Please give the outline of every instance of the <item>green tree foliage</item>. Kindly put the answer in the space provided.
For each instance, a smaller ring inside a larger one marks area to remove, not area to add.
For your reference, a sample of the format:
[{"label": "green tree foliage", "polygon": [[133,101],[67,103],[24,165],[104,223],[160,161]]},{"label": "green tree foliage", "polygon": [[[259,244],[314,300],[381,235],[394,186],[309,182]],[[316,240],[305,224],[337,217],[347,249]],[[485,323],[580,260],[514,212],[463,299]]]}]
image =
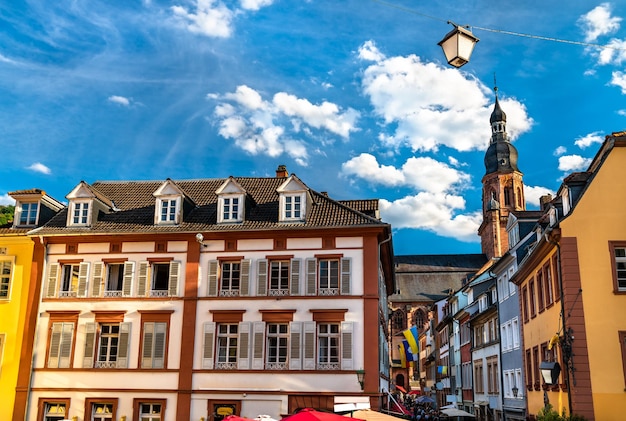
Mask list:
[{"label": "green tree foliage", "polygon": [[0,205],[0,226],[3,226],[13,221],[14,209],[15,207],[12,205],[5,205],[7,206]]},{"label": "green tree foliage", "polygon": [[586,418],[582,416],[574,414],[569,416],[565,416],[565,411],[564,407],[561,415],[555,410],[553,408],[551,404],[547,404],[547,406],[541,409],[537,415],[537,421],[586,421]]}]

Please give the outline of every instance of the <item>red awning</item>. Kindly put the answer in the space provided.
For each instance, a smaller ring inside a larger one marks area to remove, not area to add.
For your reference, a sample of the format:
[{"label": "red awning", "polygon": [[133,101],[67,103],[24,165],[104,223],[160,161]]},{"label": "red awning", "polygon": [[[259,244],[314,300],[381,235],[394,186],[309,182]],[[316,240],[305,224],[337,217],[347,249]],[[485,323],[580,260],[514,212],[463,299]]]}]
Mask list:
[{"label": "red awning", "polygon": [[403,393],[407,393],[407,391],[401,386],[397,385],[395,386],[397,390],[401,391]]},{"label": "red awning", "polygon": [[412,390],[407,394],[412,395],[421,395],[421,390]]}]

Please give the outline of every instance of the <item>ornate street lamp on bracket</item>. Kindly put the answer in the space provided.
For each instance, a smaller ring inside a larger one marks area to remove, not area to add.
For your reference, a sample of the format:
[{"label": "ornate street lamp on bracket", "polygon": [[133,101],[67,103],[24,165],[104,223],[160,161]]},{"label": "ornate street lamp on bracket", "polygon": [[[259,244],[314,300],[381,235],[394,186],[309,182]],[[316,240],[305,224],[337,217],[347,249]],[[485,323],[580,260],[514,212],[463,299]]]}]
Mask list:
[{"label": "ornate street lamp on bracket", "polygon": [[557,362],[543,361],[540,365],[540,369],[542,376],[544,380],[547,385],[551,385],[558,384],[558,378],[560,374],[561,370],[560,364]]},{"label": "ornate street lamp on bracket", "polygon": [[362,391],[363,389],[364,391],[364,381],[365,371],[362,369],[360,369],[356,371],[357,379],[360,385]]},{"label": "ornate street lamp on bracket", "polygon": [[511,390],[514,398],[516,398],[518,397],[519,389],[515,383],[513,387]]},{"label": "ornate street lamp on bracket", "polygon": [[473,50],[475,45],[479,40],[471,31],[450,21],[447,22],[454,26],[454,29],[444,36],[444,38],[437,44],[442,47],[447,63],[457,68],[459,68],[469,62]]}]

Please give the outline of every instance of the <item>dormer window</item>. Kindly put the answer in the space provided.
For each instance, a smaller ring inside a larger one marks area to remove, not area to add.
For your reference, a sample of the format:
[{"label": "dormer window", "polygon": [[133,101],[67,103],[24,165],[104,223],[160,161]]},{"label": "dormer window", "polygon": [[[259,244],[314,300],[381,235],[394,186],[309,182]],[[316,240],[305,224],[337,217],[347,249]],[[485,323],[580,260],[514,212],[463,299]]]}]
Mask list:
[{"label": "dormer window", "polygon": [[154,220],[156,225],[174,225],[179,224],[182,220],[183,208],[183,204],[186,200],[191,207],[193,204],[187,199],[186,199],[184,193],[176,183],[170,179],[168,179],[152,194],[156,198],[155,207],[155,218]]},{"label": "dormer window", "polygon": [[306,219],[306,215],[308,207],[307,199],[308,197],[308,188],[295,175],[291,175],[277,190],[279,197],[279,220],[282,222],[304,222]]},{"label": "dormer window", "polygon": [[90,215],[89,208],[90,202],[86,201],[84,202],[73,202],[71,205],[71,217],[69,225],[76,226],[88,226],[90,222]]},{"label": "dormer window", "polygon": [[230,177],[217,189],[216,194],[218,197],[218,212],[217,223],[239,223],[244,221],[246,190],[232,177]]},{"label": "dormer window", "polygon": [[19,203],[16,207],[16,213],[15,218],[18,226],[34,226],[37,224],[39,207],[39,202],[32,202],[30,203]]}]

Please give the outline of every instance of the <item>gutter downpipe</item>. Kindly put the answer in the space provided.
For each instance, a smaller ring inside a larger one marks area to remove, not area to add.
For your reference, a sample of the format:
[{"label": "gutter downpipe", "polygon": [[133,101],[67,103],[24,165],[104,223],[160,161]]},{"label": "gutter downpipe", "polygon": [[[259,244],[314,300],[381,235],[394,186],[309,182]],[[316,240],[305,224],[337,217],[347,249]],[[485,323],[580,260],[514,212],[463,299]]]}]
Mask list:
[{"label": "gutter downpipe", "polygon": [[[565,351],[563,342],[566,342],[568,349],[562,356],[566,364],[565,371],[565,380],[567,389],[569,417],[572,417],[572,400],[570,382],[571,348],[569,344],[570,340],[566,325],[565,314],[564,294],[561,267],[561,253],[560,244],[550,239],[549,234],[553,229],[544,232],[544,238],[546,242],[555,246],[557,250],[557,277],[559,286],[561,306],[561,317],[563,334],[564,338],[561,342],[561,350]],[[568,355],[564,355],[567,351]]]}]

